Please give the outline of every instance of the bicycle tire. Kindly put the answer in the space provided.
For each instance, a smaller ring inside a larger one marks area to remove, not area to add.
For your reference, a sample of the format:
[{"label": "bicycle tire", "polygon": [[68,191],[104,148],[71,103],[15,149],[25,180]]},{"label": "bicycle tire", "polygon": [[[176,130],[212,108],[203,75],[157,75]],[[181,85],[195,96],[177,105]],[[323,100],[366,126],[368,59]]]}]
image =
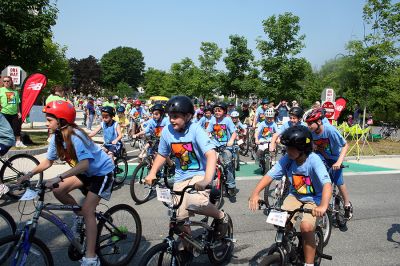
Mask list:
[{"label": "bicycle tire", "polygon": [[[10,157],[2,166],[0,170],[0,179],[2,183],[16,183],[17,179],[21,177],[27,173],[35,167],[40,163],[36,158],[31,155],[27,154],[17,154]],[[7,194],[17,199],[21,197],[26,190],[27,189],[21,188],[20,190],[16,190],[10,191]],[[43,179],[43,172],[35,175],[31,179],[31,183],[36,181],[36,184],[41,183]],[[10,168],[11,165],[14,169]]]},{"label": "bicycle tire", "polygon": [[[175,265],[177,266],[184,265],[177,256],[172,253],[174,252],[169,251],[169,244],[165,242],[157,244],[148,250],[143,256],[139,263],[139,266],[161,265]],[[159,257],[157,254],[160,253]],[[172,263],[173,261],[174,259],[174,263]]]},{"label": "bicycle tire", "polygon": [[[135,253],[136,253],[140,243],[142,235],[142,228],[140,216],[135,209],[125,204],[118,204],[107,210],[104,214],[108,221],[101,219],[98,224],[98,233],[96,243],[96,250],[102,265],[111,266],[119,266],[128,265]],[[124,213],[128,213],[132,220],[119,221],[119,216]],[[116,227],[124,233],[124,237],[122,239],[114,232]],[[113,256],[113,258],[117,257],[115,261],[111,262],[108,256]],[[127,240],[131,234],[135,238],[132,240]],[[124,252],[122,251],[126,245],[128,251]],[[101,233],[105,228],[105,234]],[[124,242],[124,246],[121,246],[121,242]],[[106,246],[102,246],[103,242]],[[104,249],[107,253],[103,253]]]},{"label": "bicycle tire", "polygon": [[[34,249],[35,252],[29,252],[25,265],[28,266],[35,266],[39,265],[48,266],[53,266],[54,262],[50,251],[46,245],[39,239],[33,236],[30,240],[31,245],[30,249]],[[17,246],[20,239],[20,235],[10,235],[0,239],[0,253],[2,253],[4,249],[8,250],[4,257],[0,258],[0,265],[12,265],[12,258],[18,257],[17,261],[14,265],[19,265],[18,261],[21,259],[21,254],[16,254],[24,248],[23,245]],[[39,258],[43,261],[38,262]]]},{"label": "bicycle tire", "polygon": [[238,147],[240,147],[239,152],[240,155],[245,156],[248,154],[250,144],[249,141],[249,132],[247,132],[245,138],[246,141],[241,145]]},{"label": "bicycle tire", "polygon": [[264,200],[266,204],[267,207],[275,207],[280,208],[282,205],[284,200],[288,194],[288,190],[287,183],[285,182],[282,195],[275,195],[276,187],[281,180],[274,180],[269,184],[271,185],[266,186],[264,190]]},{"label": "bicycle tire", "polygon": [[0,208],[0,238],[2,238],[9,235],[13,235],[16,231],[16,229],[17,227],[15,222],[11,215],[6,211],[4,209]]},{"label": "bicycle tire", "polygon": [[319,225],[322,231],[323,235],[323,247],[325,247],[328,243],[329,242],[332,230],[332,215],[330,210],[327,210],[324,215],[320,221]]},{"label": "bicycle tire", "polygon": [[[147,162],[148,161],[144,160],[136,167],[132,175],[132,178],[130,184],[130,193],[133,200],[138,204],[142,204],[149,200],[152,190],[151,186],[148,185],[144,183],[144,180],[150,170],[151,167],[149,167]],[[142,190],[144,192],[142,196],[137,193]],[[147,174],[143,175],[143,174],[146,169],[148,170]]]},{"label": "bicycle tire", "polygon": [[128,164],[126,159],[122,157],[119,157],[114,160],[115,169],[114,170],[114,185],[118,185],[123,184],[127,176],[128,172]]},{"label": "bicycle tire", "polygon": [[274,265],[278,266],[283,265],[283,263],[280,254],[273,254],[265,256],[262,260],[258,265],[261,266],[267,266]]},{"label": "bicycle tire", "polygon": [[343,198],[339,195],[337,194],[335,197],[335,208],[336,212],[335,215],[336,223],[338,227],[345,227],[347,223],[346,219],[344,217],[344,202]]},{"label": "bicycle tire", "polygon": [[[215,245],[214,244],[214,248],[212,248],[208,249],[208,253],[207,254],[212,265],[217,265],[229,260],[232,255],[232,254],[234,247],[234,243],[232,242],[233,236],[233,224],[231,218],[227,213],[228,219],[228,230],[226,235],[228,239],[224,238],[220,240],[216,240],[215,242],[222,242]],[[209,235],[210,240],[212,241],[213,237],[213,232],[210,232]],[[214,220],[210,226],[214,227],[215,220]],[[222,246],[222,250],[217,250],[215,249]]]},{"label": "bicycle tire", "polygon": [[322,230],[318,225],[315,230],[315,235],[316,251],[314,261],[314,265],[320,265],[321,263],[322,258],[318,255],[321,254],[323,254],[324,242],[324,238]]}]

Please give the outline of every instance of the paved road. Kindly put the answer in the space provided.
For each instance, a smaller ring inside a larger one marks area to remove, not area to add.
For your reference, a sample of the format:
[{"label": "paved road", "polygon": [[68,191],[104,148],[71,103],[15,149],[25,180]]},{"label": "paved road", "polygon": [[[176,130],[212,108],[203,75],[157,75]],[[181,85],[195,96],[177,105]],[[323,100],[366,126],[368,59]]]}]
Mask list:
[{"label": "paved road", "polygon": [[[400,174],[388,175],[382,175],[350,176],[346,177],[355,211],[355,217],[349,224],[349,230],[345,233],[334,230],[330,242],[325,251],[334,257],[332,262],[324,261],[324,265],[400,265],[400,256],[399,252],[400,242],[400,194],[397,190],[400,186]],[[232,203],[226,200],[223,207],[233,218],[235,237],[238,241],[235,247],[233,258],[229,261],[228,265],[254,265],[259,257],[274,240],[274,228],[264,222],[266,218],[262,212],[251,213],[247,208],[247,199],[251,190],[258,181],[254,179],[238,181],[239,192],[236,203]],[[143,226],[143,237],[140,249],[130,265],[137,265],[138,260],[149,247],[161,241],[165,236],[167,232],[168,219],[166,215],[166,208],[154,199],[142,205],[135,205],[129,194],[129,187],[125,186],[113,193],[112,201],[106,203],[110,206],[123,202],[132,205],[137,210],[141,217]],[[66,253],[67,243],[64,237],[56,229],[53,225],[48,226],[47,221],[41,220],[37,235],[49,245],[57,265],[80,265],[70,262]],[[15,219],[19,219],[17,208],[18,204],[11,202],[2,202],[0,206],[10,212]],[[208,259],[205,255],[195,259],[194,265],[209,265]],[[47,200],[54,203],[54,199],[50,193]],[[72,221],[66,218],[67,223]]]}]

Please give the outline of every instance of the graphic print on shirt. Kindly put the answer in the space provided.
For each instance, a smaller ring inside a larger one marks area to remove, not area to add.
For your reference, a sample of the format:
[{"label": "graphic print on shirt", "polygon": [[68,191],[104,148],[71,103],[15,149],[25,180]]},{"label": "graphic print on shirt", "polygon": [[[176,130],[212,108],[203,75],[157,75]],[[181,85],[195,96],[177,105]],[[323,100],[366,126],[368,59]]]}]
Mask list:
[{"label": "graphic print on shirt", "polygon": [[134,118],[138,118],[140,114],[137,110],[136,112],[134,112],[133,116]]},{"label": "graphic print on shirt", "polygon": [[204,128],[207,129],[209,124],[209,121],[206,121],[204,124]]},{"label": "graphic print on shirt", "polygon": [[317,151],[322,152],[324,152],[328,154],[332,154],[332,149],[331,151],[330,143],[328,138],[323,138],[315,140],[314,141],[315,146],[316,144],[317,150]]},{"label": "graphic print on shirt", "polygon": [[264,138],[268,138],[272,137],[272,128],[266,127],[264,127],[262,133],[262,137]]},{"label": "graphic print on shirt", "polygon": [[184,171],[191,170],[199,170],[200,168],[200,164],[198,159],[194,151],[193,147],[194,147],[192,143],[191,142],[187,142],[185,143],[172,143],[171,146],[172,153],[173,153],[175,157],[179,159],[181,169]]},{"label": "graphic print on shirt", "polygon": [[13,92],[6,92],[7,104],[16,104],[16,100],[15,93]]},{"label": "graphic print on shirt", "polygon": [[164,126],[157,126],[159,127],[155,127],[154,132],[155,136],[158,138],[160,138],[162,130],[163,130]]},{"label": "graphic print on shirt", "polygon": [[220,142],[228,142],[227,131],[227,126],[224,124],[215,124],[213,128],[215,139]]},{"label": "graphic print on shirt", "polygon": [[296,174],[293,174],[292,178],[293,182],[293,186],[297,192],[297,193],[302,195],[313,194],[315,193],[314,187],[313,187],[311,179],[309,176],[300,175]]}]

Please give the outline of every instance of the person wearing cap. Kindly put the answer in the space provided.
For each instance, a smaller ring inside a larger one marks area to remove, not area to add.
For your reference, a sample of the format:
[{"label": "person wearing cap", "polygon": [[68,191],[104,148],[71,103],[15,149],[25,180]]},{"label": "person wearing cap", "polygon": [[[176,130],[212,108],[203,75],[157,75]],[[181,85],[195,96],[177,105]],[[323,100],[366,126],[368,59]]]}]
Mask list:
[{"label": "person wearing cap", "polygon": [[[46,114],[46,126],[53,133],[48,148],[46,158],[41,161],[39,165],[32,169],[25,170],[32,170],[18,179],[18,183],[28,180],[35,175],[43,172],[52,166],[54,161],[58,158],[67,161],[71,168],[46,181],[46,187],[52,188],[54,196],[63,204],[72,205],[81,205],[81,210],[76,212],[76,216],[74,219],[74,235],[77,239],[81,233],[79,229],[84,221],[86,232],[86,253],[81,262],[81,266],[96,265],[100,265],[96,252],[97,226],[95,211],[101,199],[109,200],[111,196],[113,183],[114,167],[113,161],[101,150],[75,122],[76,117],[76,113],[75,109],[71,103],[59,100],[48,103],[43,110]],[[82,205],[78,203],[70,192],[76,189],[83,189],[86,196]],[[54,188],[53,184],[58,184],[58,188]]]},{"label": "person wearing cap", "polygon": [[275,111],[277,111],[278,112],[277,121],[280,122],[286,117],[290,116],[289,115],[288,113],[290,109],[288,105],[286,100],[281,100],[281,102],[275,107]]}]

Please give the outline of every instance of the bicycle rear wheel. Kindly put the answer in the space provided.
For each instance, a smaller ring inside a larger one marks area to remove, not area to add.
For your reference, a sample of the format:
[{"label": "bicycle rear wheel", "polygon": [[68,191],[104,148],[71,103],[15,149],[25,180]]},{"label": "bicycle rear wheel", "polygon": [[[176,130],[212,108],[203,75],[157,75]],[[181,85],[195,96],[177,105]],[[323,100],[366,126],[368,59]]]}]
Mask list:
[{"label": "bicycle rear wheel", "polygon": [[141,204],[147,201],[150,197],[152,191],[152,187],[151,186],[146,184],[144,179],[148,174],[150,172],[151,166],[149,166],[146,160],[137,165],[132,175],[132,177],[130,185],[130,193],[132,198],[137,204]]},{"label": "bicycle rear wheel", "polygon": [[336,211],[335,215],[336,223],[339,228],[343,228],[345,227],[347,222],[344,216],[345,211],[344,210],[344,201],[342,197],[338,194],[335,197],[335,211]]},{"label": "bicycle rear wheel", "polygon": [[124,183],[128,173],[128,164],[126,159],[121,157],[117,158],[116,158],[114,162],[115,166],[114,175],[114,184],[117,185]]},{"label": "bicycle rear wheel", "polygon": [[47,266],[53,266],[54,264],[53,259],[49,250],[43,242],[37,238],[33,237],[29,240],[31,245],[28,254],[25,254],[24,249],[25,248],[22,243],[18,243],[20,239],[20,235],[11,235],[0,239],[0,254],[5,255],[0,257],[0,265],[21,265],[21,261],[26,260],[24,265],[29,266],[36,266],[40,265]]},{"label": "bicycle rear wheel", "polygon": [[[18,178],[22,177],[38,165],[39,165],[39,161],[34,157],[28,154],[16,154],[8,159],[3,165],[0,170],[0,179],[2,183],[15,184]],[[26,189],[21,188],[21,190],[13,190],[7,193],[9,195],[18,198],[22,196]],[[30,180],[33,185],[40,183],[43,179],[43,173],[41,173],[33,176]]]},{"label": "bicycle rear wheel", "polygon": [[168,265],[177,265],[175,266],[185,265],[180,260],[176,254],[175,256],[171,250],[169,250],[169,244],[167,243],[161,243],[154,246],[145,253],[142,258],[139,264],[141,266],[148,266],[155,265],[153,266]]},{"label": "bicycle rear wheel", "polygon": [[129,206],[124,204],[120,204],[112,207],[103,214],[106,219],[100,219],[98,225],[98,233],[97,237],[96,250],[102,265],[115,266],[119,266],[128,265],[138,248],[142,235],[142,227],[140,218],[136,210]]}]

